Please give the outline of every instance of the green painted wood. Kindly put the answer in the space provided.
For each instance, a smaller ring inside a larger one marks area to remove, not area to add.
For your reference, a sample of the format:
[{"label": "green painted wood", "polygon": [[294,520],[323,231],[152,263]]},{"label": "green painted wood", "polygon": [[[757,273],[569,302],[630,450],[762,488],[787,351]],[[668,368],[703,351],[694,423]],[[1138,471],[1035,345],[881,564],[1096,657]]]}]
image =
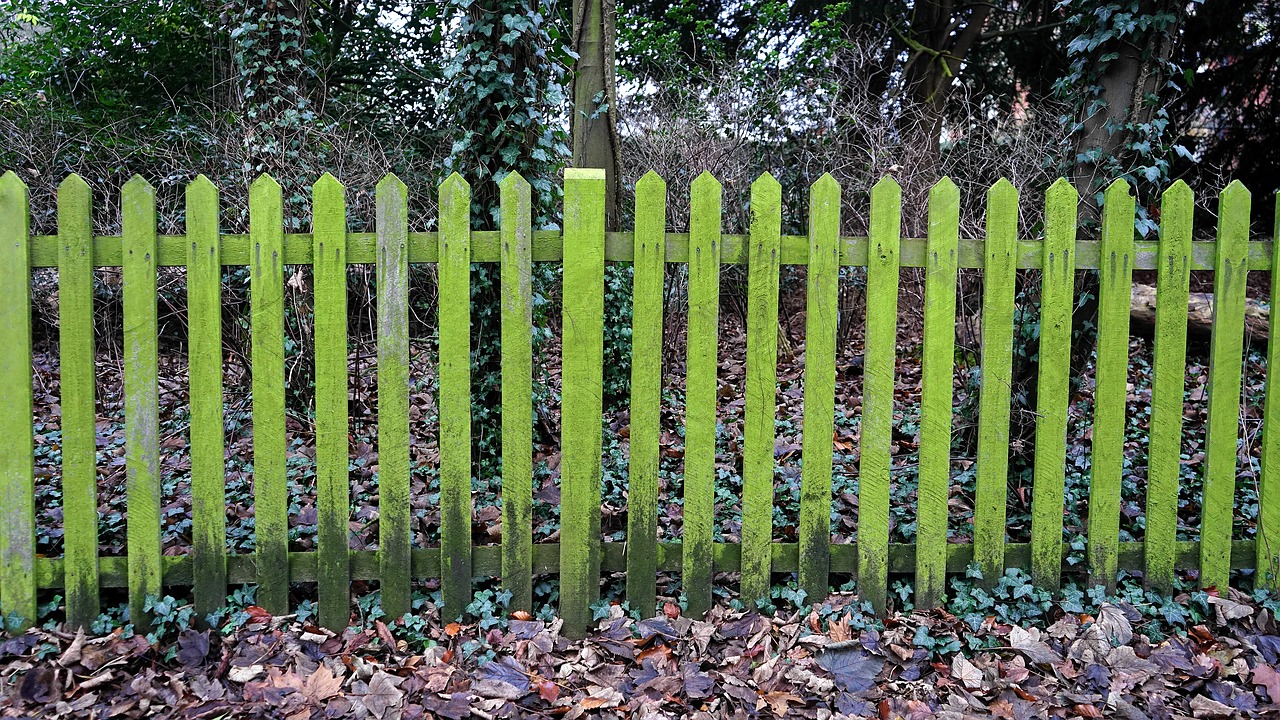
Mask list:
[{"label": "green painted wood", "polygon": [[953,399],[956,311],[957,260],[959,229],[959,191],[953,181],[945,176],[931,189],[929,199],[929,237],[923,332],[921,418],[920,430],[917,540],[918,544],[914,602],[918,608],[929,609],[938,606],[945,597],[945,579]]},{"label": "green painted wood", "polygon": [[530,184],[514,171],[501,181],[500,215],[502,240],[501,284],[502,380],[502,509],[503,587],[511,592],[510,609],[532,611],[532,475],[533,422],[532,385],[532,304],[531,271],[532,209]]},{"label": "green painted wood", "polygon": [[860,598],[871,603],[877,614],[886,611],[889,558],[889,507],[893,405],[894,397],[902,190],[896,181],[886,175],[871,190],[871,219],[867,277],[863,407],[860,435],[857,587]]},{"label": "green painted wood", "polygon": [[470,364],[470,186],[455,172],[441,184],[439,191],[439,211],[441,234],[439,277],[439,355],[441,512],[442,593],[445,611],[450,618],[458,617],[472,600],[471,533],[472,510]]},{"label": "green painted wood", "polygon": [[1074,280],[1074,252],[1078,207],[1078,193],[1070,183],[1060,177],[1046,193],[1045,237],[1043,252],[1039,357],[1037,385],[1037,408],[1031,532],[1033,582],[1054,592],[1060,588],[1062,563],[1066,429],[1069,394],[1070,357]]},{"label": "green painted wood", "polygon": [[223,389],[222,306],[218,189],[202,174],[189,184],[186,190],[187,237],[190,244],[187,269],[191,478],[193,535],[192,550],[195,571],[194,598],[197,615],[201,617],[223,606],[227,592],[224,408]]},{"label": "green painted wood", "polygon": [[1089,584],[1115,590],[1120,521],[1121,483],[1123,474],[1129,350],[1129,320],[1131,303],[1135,200],[1128,182],[1118,178],[1105,190],[1102,225],[1101,250],[1103,261],[1100,271],[1094,422],[1088,513],[1088,544]]},{"label": "green painted wood", "polygon": [[1162,196],[1160,234],[1160,257],[1157,282],[1157,314],[1155,327],[1151,417],[1149,425],[1148,472],[1147,476],[1144,580],[1147,586],[1162,593],[1173,592],[1176,552],[1186,365],[1187,319],[1194,210],[1194,197],[1190,187],[1179,179]]},{"label": "green painted wood", "polygon": [[[1262,473],[1259,488],[1259,512],[1257,538],[1256,584],[1273,589],[1280,587],[1280,377],[1280,323],[1272,322],[1269,328],[1267,356],[1267,372],[1261,459]],[[1280,248],[1280,198],[1278,194],[1275,209],[1275,229],[1273,235],[1273,253]],[[1280,282],[1271,281],[1271,308],[1280,307]],[[1280,267],[1274,259],[1272,267]]]},{"label": "green painted wood", "polygon": [[[0,436],[6,438],[6,448],[0,457],[0,614],[8,631],[16,633],[31,627],[37,621],[37,580],[35,572],[36,526],[34,504],[33,394],[30,283],[29,203],[27,186],[10,170],[0,177],[0,296],[5,299],[0,309]],[[7,624],[10,617],[19,619],[15,625]]]},{"label": "green painted wood", "polygon": [[1201,525],[1201,560],[1200,587],[1226,589],[1229,580],[1240,406],[1251,194],[1239,181],[1234,181],[1220,194],[1218,212],[1218,252],[1216,262],[1208,390],[1208,414]]},{"label": "green painted wood", "polygon": [[[799,521],[799,587],[806,592],[806,602],[820,603],[830,591],[830,562],[834,417],[838,314],[838,289],[841,250],[839,240],[841,188],[831,175],[825,174],[811,187],[809,199],[809,225],[810,247],[807,277],[803,415],[801,499]],[[770,407],[770,465],[773,461],[772,427],[775,415]],[[776,341],[776,315],[769,331]],[[778,277],[776,264],[773,277]]]},{"label": "green painted wood", "polygon": [[350,577],[349,554],[350,498],[348,430],[348,411],[346,225],[345,187],[335,178],[326,172],[313,186],[314,272],[315,412],[317,492],[317,578],[318,620],[320,625],[335,632],[345,629],[350,619]]},{"label": "green painted wood", "polygon": [[254,181],[249,191],[250,237],[253,245],[250,265],[251,341],[254,481],[255,545],[258,575],[256,599],[259,605],[276,616],[289,612],[289,588],[288,559],[289,531],[286,459],[284,332],[284,250],[282,189],[274,179],[264,174]]},{"label": "green painted wood", "polygon": [[59,284],[59,338],[62,434],[62,471],[67,620],[72,627],[86,628],[96,619],[99,611],[98,580],[98,520],[97,505],[95,375],[93,305],[93,253],[91,241],[91,220],[92,204],[90,187],[79,176],[71,175],[60,186],[58,192],[58,223],[61,245],[58,268]]},{"label": "green painted wood", "polygon": [[648,618],[656,609],[658,471],[659,467],[662,371],[663,301],[665,272],[666,182],[651,170],[636,183],[635,236],[633,287],[632,345],[626,565],[626,596],[632,608]]},{"label": "green painted wood", "polygon": [[144,179],[136,175],[124,185],[121,198],[124,260],[123,273],[123,364],[125,407],[127,520],[127,539],[129,563],[129,599],[130,617],[137,626],[144,626],[146,596],[162,596],[161,487],[159,451],[157,274],[155,191]]},{"label": "green painted wood", "polygon": [[602,426],[604,222],[605,176],[602,169],[565,169],[565,244],[573,250],[564,258],[562,311],[561,490],[560,614],[563,619],[563,634],[572,638],[585,636],[592,623],[591,605],[599,598],[600,564],[600,529]]},{"label": "green painted wood", "polygon": [[1019,212],[1019,192],[1008,180],[1001,178],[987,193],[986,238],[984,253],[981,358],[982,381],[979,402],[977,463],[974,516],[974,557],[983,576],[982,585],[993,586],[1004,573],[1008,490],[1012,365],[1016,277],[1016,249]]},{"label": "green painted wood", "polygon": [[745,425],[743,453],[742,538],[743,548],[740,597],[749,608],[758,600],[768,598],[771,582],[769,545],[772,541],[775,468],[775,430],[777,382],[778,305],[781,222],[781,185],[766,172],[751,185],[751,217],[748,268],[745,387]]},{"label": "green painted wood", "polygon": [[[718,395],[717,362],[722,185],[710,172],[702,172],[691,185],[690,246],[688,293],[689,301],[686,358],[685,437],[683,499],[683,586],[689,617],[700,618],[711,608],[713,571],[716,408]],[[744,506],[744,529],[749,520]]]},{"label": "green painted wood", "polygon": [[395,175],[389,174],[378,183],[376,190],[376,223],[378,246],[376,273],[378,326],[377,345],[378,361],[377,378],[380,593],[383,611],[391,618],[399,618],[411,611],[411,590],[410,571],[412,541],[410,491],[409,385],[410,379],[408,225],[408,187]]}]

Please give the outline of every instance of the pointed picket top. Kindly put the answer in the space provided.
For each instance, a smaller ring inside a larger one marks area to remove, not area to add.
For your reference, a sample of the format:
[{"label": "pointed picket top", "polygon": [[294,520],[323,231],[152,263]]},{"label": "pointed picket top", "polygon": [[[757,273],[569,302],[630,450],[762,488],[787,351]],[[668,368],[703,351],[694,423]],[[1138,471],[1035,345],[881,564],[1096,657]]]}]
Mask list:
[{"label": "pointed picket top", "polygon": [[1128,181],[1121,177],[1116,179],[1108,185],[1104,192],[1104,205],[1112,202],[1113,200],[1118,202],[1125,201],[1129,198],[1133,197],[1133,191],[1132,187]]},{"label": "pointed picket top", "polygon": [[59,185],[59,194],[64,192],[83,193],[87,194],[91,192],[90,185],[78,174],[72,173],[65,178]]},{"label": "pointed picket top", "polygon": [[268,173],[262,173],[253,181],[250,187],[251,192],[270,192],[279,191],[281,188],[280,184]]},{"label": "pointed picket top", "polygon": [[944,176],[931,187],[929,195],[931,201],[937,200],[939,201],[953,198],[958,201],[959,197],[959,187],[948,176]]},{"label": "pointed picket top", "polygon": [[772,174],[768,172],[764,172],[751,184],[752,193],[770,191],[780,195],[781,189],[781,185]]},{"label": "pointed picket top", "polygon": [[838,197],[842,190],[838,181],[829,173],[825,173],[811,185],[811,192],[816,193],[825,193],[834,192]]},{"label": "pointed picket top", "polygon": [[387,172],[379,181],[375,187],[375,193],[381,193],[391,191],[402,194],[407,192],[407,186],[395,173]]},{"label": "pointed picket top", "polygon": [[1019,195],[1019,190],[1006,177],[1002,177],[989,188],[987,195],[989,202],[994,199],[1004,199],[1011,198],[1016,205]]},{"label": "pointed picket top", "polygon": [[1078,202],[1079,194],[1076,188],[1064,177],[1060,177],[1050,186],[1046,193],[1046,197],[1052,199],[1069,199],[1073,202]]},{"label": "pointed picket top", "polygon": [[691,189],[696,190],[705,188],[709,188],[718,193],[722,188],[721,182],[709,171],[704,170],[701,174],[697,176],[691,185]]},{"label": "pointed picket top", "polygon": [[0,176],[0,193],[27,192],[27,186],[14,171],[10,170]]},{"label": "pointed picket top", "polygon": [[520,189],[531,186],[517,171],[512,171],[505,176],[499,183],[499,188],[503,191]]},{"label": "pointed picket top", "polygon": [[1227,187],[1223,189],[1220,195],[1220,199],[1225,202],[1248,202],[1251,198],[1251,193],[1245,185],[1240,180],[1236,179],[1231,182]]},{"label": "pointed picket top", "polygon": [[1190,186],[1182,179],[1178,179],[1167,188],[1162,195],[1162,199],[1172,201],[1193,201],[1194,197],[1194,193]]},{"label": "pointed picket top", "polygon": [[468,182],[459,173],[455,171],[448,176],[439,186],[439,191],[442,196],[460,191],[469,192],[470,186]]},{"label": "pointed picket top", "polygon": [[150,193],[154,194],[154,187],[144,178],[138,174],[134,174],[123,186],[123,190],[126,194],[131,193]]},{"label": "pointed picket top", "polygon": [[881,197],[885,198],[900,197],[902,193],[902,189],[899,183],[890,175],[885,175],[872,187],[871,192],[872,198]]},{"label": "pointed picket top", "polygon": [[200,174],[188,184],[185,191],[188,199],[195,198],[217,197],[218,189],[214,184],[207,176]]},{"label": "pointed picket top", "polygon": [[651,186],[659,188],[665,192],[666,186],[665,180],[655,171],[651,169],[644,174],[636,183],[637,192],[642,188],[647,188]]},{"label": "pointed picket top", "polygon": [[313,186],[313,192],[318,192],[322,191],[344,193],[346,188],[337,178],[328,172],[324,172],[317,180]]}]

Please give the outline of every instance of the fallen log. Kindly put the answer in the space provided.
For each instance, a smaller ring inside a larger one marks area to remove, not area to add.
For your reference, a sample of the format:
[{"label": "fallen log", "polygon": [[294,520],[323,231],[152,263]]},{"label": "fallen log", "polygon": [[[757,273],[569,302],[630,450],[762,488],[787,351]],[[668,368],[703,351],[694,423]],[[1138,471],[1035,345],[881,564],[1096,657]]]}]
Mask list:
[{"label": "fallen log", "polygon": [[[1188,331],[1190,335],[1199,339],[1206,339],[1210,336],[1213,322],[1213,293],[1191,292],[1187,312]],[[1131,308],[1131,321],[1149,330],[1154,329],[1156,318],[1156,308],[1157,288],[1151,285],[1134,284],[1132,289]],[[1245,326],[1247,342],[1263,345],[1267,342],[1269,326],[1269,306],[1253,299],[1246,299]]]}]

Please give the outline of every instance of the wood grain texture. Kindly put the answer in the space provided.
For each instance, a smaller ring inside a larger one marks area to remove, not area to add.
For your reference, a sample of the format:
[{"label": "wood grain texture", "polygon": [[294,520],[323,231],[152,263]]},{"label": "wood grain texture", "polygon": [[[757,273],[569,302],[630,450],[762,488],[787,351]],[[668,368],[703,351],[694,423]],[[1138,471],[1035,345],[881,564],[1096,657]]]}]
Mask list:
[{"label": "wood grain texture", "polygon": [[193,540],[192,547],[195,576],[194,596],[197,615],[202,617],[223,606],[227,594],[225,470],[222,323],[220,240],[218,190],[204,175],[196,178],[186,189],[188,256],[187,284],[188,304],[190,401],[190,436]]},{"label": "wood grain texture", "polygon": [[123,363],[125,411],[127,522],[127,550],[129,561],[129,600],[130,618],[137,626],[146,626],[145,602],[148,595],[160,597],[162,593],[161,486],[159,450],[157,270],[156,265],[156,202],[154,188],[136,174],[124,186],[121,199],[124,260],[123,273]]},{"label": "wood grain texture", "polygon": [[896,344],[902,189],[891,177],[884,177],[871,190],[871,235],[868,255],[863,405],[860,436],[857,588],[860,599],[871,603],[877,613],[884,614],[887,602],[889,555],[889,514],[892,430],[896,359]]},{"label": "wood grain texture", "polygon": [[410,479],[409,391],[410,379],[408,224],[408,188],[397,176],[388,173],[376,186],[376,223],[378,250],[376,267],[378,328],[377,343],[378,365],[377,373],[379,528],[380,591],[383,610],[389,618],[400,618],[411,610],[410,566],[412,545]]},{"label": "wood grain texture", "polygon": [[741,600],[752,608],[756,601],[768,597],[771,584],[771,558],[769,546],[773,538],[773,522],[775,467],[775,430],[777,386],[778,307],[781,218],[781,185],[767,172],[751,185],[751,218],[748,267],[743,468],[742,529],[743,558],[740,591]]},{"label": "wood grain texture", "polygon": [[1132,281],[1135,199],[1128,183],[1119,178],[1106,189],[1103,211],[1101,247],[1103,266],[1100,270],[1095,399],[1088,515],[1088,547],[1089,583],[1113,591],[1116,583],[1120,521],[1121,483],[1123,474],[1129,350],[1129,317]]},{"label": "wood grain texture", "polygon": [[1056,592],[1061,585],[1066,437],[1070,366],[1066,359],[1070,357],[1074,282],[1074,256],[1079,194],[1070,183],[1061,178],[1049,188],[1046,197],[1045,238],[1043,252],[1039,357],[1037,385],[1037,407],[1031,531],[1033,581],[1040,586]]},{"label": "wood grain texture", "polygon": [[1201,570],[1199,582],[1202,588],[1215,587],[1225,591],[1230,575],[1230,560],[1239,431],[1239,414],[1242,380],[1242,367],[1251,195],[1239,181],[1233,181],[1220,195],[1218,209],[1218,250],[1215,267],[1213,326],[1210,344],[1210,365],[1207,387],[1208,399],[1201,527]]},{"label": "wood grain texture", "polygon": [[317,618],[320,625],[335,632],[345,629],[350,620],[350,583],[349,550],[350,500],[348,425],[347,306],[345,187],[327,172],[313,186],[314,278],[315,404],[317,500]]},{"label": "wood grain texture", "polygon": [[[800,549],[799,586],[806,594],[806,603],[821,603],[830,591],[830,563],[834,421],[840,262],[839,234],[841,187],[830,174],[824,174],[809,190],[809,229],[810,245],[806,297],[801,496],[798,532]],[[770,407],[770,461],[772,465],[772,426],[775,415]],[[769,329],[776,340],[776,326]],[[772,270],[777,278],[777,264]]]},{"label": "wood grain texture", "polygon": [[974,554],[986,588],[995,585],[1004,572],[1007,514],[1013,343],[1016,277],[1016,252],[1019,211],[1019,192],[1007,179],[1000,179],[987,193],[986,240],[984,251],[981,358],[982,380],[979,403],[977,461],[974,518]]},{"label": "wood grain texture", "polygon": [[[1272,321],[1269,327],[1266,387],[1261,462],[1262,475],[1259,485],[1259,511],[1256,553],[1256,582],[1259,586],[1274,589],[1280,586],[1280,376],[1280,322]],[[1271,281],[1270,308],[1280,308],[1280,282]],[[1273,238],[1280,238],[1280,194],[1275,205],[1275,221]],[[1273,252],[1280,251],[1280,243],[1273,243]],[[1275,260],[1272,267],[1278,267]]]},{"label": "wood grain texture", "polygon": [[500,211],[502,246],[501,277],[502,388],[502,509],[503,587],[511,592],[510,610],[534,611],[532,596],[532,493],[533,411],[531,242],[532,238],[531,185],[516,172],[507,175],[501,183]]},{"label": "wood grain texture", "polygon": [[288,561],[289,531],[286,459],[284,328],[284,250],[282,190],[279,184],[268,175],[262,175],[251,185],[249,197],[251,254],[250,273],[251,338],[255,535],[258,577],[257,603],[273,614],[281,615],[289,612],[289,570]]},{"label": "wood grain texture", "polygon": [[[33,389],[30,282],[29,203],[28,189],[15,173],[9,171],[0,176],[0,294],[5,300],[0,306],[0,435],[6,439],[6,451],[0,454],[0,547],[0,615],[8,632],[19,633],[32,626],[37,621],[36,530],[34,494]],[[17,618],[17,623],[9,624],[8,618]]]},{"label": "wood grain texture", "polygon": [[686,444],[684,457],[683,586],[688,616],[701,619],[712,605],[715,481],[715,444],[718,390],[717,369],[721,213],[722,185],[709,172],[703,172],[691,185],[690,250],[688,291],[689,303],[686,357],[685,438]]},{"label": "wood grain texture", "polygon": [[602,429],[604,225],[605,176],[603,170],[570,168],[565,170],[565,242],[572,250],[566,255],[563,268],[561,446],[561,536],[560,559],[561,585],[560,614],[564,621],[563,634],[574,639],[585,636],[592,623],[591,607],[599,598],[601,550],[600,528]]}]

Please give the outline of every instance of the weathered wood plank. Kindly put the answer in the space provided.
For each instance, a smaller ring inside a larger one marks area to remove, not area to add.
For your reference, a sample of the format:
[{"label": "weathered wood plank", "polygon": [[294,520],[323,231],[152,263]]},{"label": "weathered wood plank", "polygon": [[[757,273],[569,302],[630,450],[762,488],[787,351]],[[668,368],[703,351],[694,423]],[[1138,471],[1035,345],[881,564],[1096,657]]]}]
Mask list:
[{"label": "weathered wood plank", "polygon": [[1215,265],[1213,328],[1210,343],[1210,366],[1207,386],[1208,398],[1200,546],[1201,552],[1200,587],[1226,589],[1229,578],[1238,443],[1248,254],[1251,194],[1239,181],[1234,181],[1220,194],[1218,212],[1218,250]]},{"label": "weathered wood plank", "polygon": [[288,612],[289,577],[288,554],[289,535],[286,460],[284,330],[284,250],[282,189],[269,175],[262,175],[250,186],[250,235],[253,246],[250,266],[251,339],[255,537],[258,577],[257,603],[273,614],[282,615]]},{"label": "weathered wood plank", "polygon": [[860,599],[870,602],[877,613],[885,613],[887,599],[889,555],[889,506],[893,407],[896,363],[896,344],[902,189],[891,177],[884,177],[871,190],[871,244],[868,255],[863,405],[860,443],[857,588]]},{"label": "weathered wood plank", "polygon": [[510,609],[532,611],[532,475],[533,428],[532,373],[532,296],[531,273],[532,209],[530,184],[514,171],[502,180],[500,208],[502,247],[501,276],[502,388],[502,509],[503,587],[512,593]]},{"label": "weathered wood plank", "polygon": [[[1273,319],[1269,327],[1266,388],[1261,462],[1262,474],[1259,486],[1259,512],[1257,538],[1256,582],[1259,586],[1274,589],[1280,586],[1280,319]],[[1280,283],[1273,278],[1271,284],[1270,308],[1280,308]],[[1280,239],[1280,194],[1276,196],[1274,233],[1272,238]],[[1273,260],[1272,267],[1280,267],[1280,260]],[[1280,250],[1280,243],[1275,243],[1274,247]]]},{"label": "weathered wood plank", "polygon": [[[806,299],[801,498],[799,522],[799,585],[810,603],[821,603],[830,590],[830,563],[834,419],[840,260],[839,230],[840,222],[841,188],[831,175],[825,173],[809,190],[809,231],[810,243]],[[774,389],[770,386],[770,466],[773,462]],[[769,332],[776,339],[776,296],[775,313]],[[775,263],[772,276],[776,278],[778,269]]]},{"label": "weathered wood plank", "polygon": [[[34,471],[32,345],[31,331],[29,213],[28,189],[15,173],[9,171],[0,176],[0,294],[5,300],[0,307],[0,436],[5,438],[7,448],[0,455],[0,613],[7,631],[18,633],[32,626],[37,621],[36,528],[34,504]],[[17,617],[17,624],[8,624],[10,617]]]},{"label": "weathered wood plank", "polygon": [[1032,546],[1032,577],[1036,584],[1054,591],[1060,589],[1063,526],[1066,435],[1070,366],[1066,359],[1070,357],[1074,279],[1074,253],[1079,194],[1070,183],[1061,178],[1049,188],[1046,197],[1045,238],[1043,252],[1039,357],[1043,360],[1038,365],[1031,542]]},{"label": "weathered wood plank", "polygon": [[604,227],[605,178],[603,169],[565,169],[565,239],[572,252],[566,255],[563,268],[561,446],[561,587],[560,614],[564,621],[563,632],[568,637],[583,637],[592,624],[591,606],[598,600],[600,577],[600,527],[602,430]]},{"label": "weathered wood plank", "polygon": [[346,222],[345,188],[336,178],[325,172],[313,186],[314,275],[315,411],[317,495],[317,617],[320,625],[335,632],[345,629],[350,619],[350,579],[349,556],[350,498],[348,431],[348,412]]},{"label": "weathered wood plank", "polygon": [[378,184],[376,190],[376,224],[378,247],[377,261],[378,365],[377,373],[379,526],[379,546],[380,588],[383,611],[391,618],[400,618],[411,610],[410,570],[412,538],[410,507],[409,361],[409,336],[408,189],[396,175],[388,174]]},{"label": "weathered wood plank", "polygon": [[656,611],[658,477],[662,372],[663,299],[665,272],[666,182],[651,170],[636,183],[636,225],[634,254],[629,462],[626,565],[627,599],[633,609],[648,617]]}]

